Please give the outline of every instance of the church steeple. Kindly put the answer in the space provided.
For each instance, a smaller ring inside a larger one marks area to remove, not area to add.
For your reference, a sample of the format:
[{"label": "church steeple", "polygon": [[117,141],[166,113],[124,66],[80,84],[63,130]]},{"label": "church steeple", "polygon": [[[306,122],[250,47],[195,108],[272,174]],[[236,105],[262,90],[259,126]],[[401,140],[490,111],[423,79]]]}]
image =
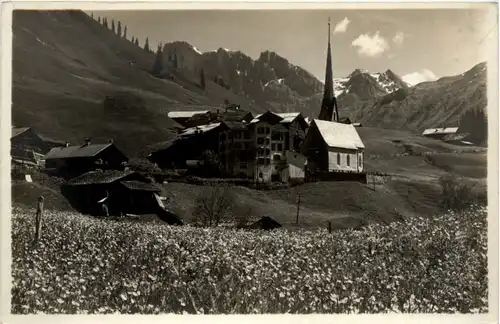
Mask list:
[{"label": "church steeple", "polygon": [[331,33],[330,27],[330,17],[328,23],[328,44],[327,51],[326,70],[325,75],[324,94],[321,108],[320,113],[318,117],[320,120],[333,121],[339,122],[338,113],[336,99],[334,94],[333,79],[332,69],[331,46],[331,41],[330,37]]}]

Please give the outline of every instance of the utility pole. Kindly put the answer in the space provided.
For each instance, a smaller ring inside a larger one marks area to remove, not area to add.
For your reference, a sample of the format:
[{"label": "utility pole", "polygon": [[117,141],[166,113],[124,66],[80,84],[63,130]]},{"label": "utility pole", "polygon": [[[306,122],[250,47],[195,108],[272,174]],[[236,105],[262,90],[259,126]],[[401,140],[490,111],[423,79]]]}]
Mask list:
[{"label": "utility pole", "polygon": [[296,223],[297,224],[299,224],[299,219],[300,203],[300,193],[297,189],[297,198],[296,200],[297,206]]}]

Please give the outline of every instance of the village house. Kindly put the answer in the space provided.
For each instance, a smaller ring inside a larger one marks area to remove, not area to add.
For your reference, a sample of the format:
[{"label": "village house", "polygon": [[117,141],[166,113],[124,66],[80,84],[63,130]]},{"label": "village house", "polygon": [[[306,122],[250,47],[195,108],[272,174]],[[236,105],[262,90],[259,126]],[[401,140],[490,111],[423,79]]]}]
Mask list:
[{"label": "village house", "polygon": [[436,139],[442,139],[447,136],[452,134],[456,134],[458,130],[458,127],[445,127],[441,128],[435,128],[425,129],[422,135],[425,137]]},{"label": "village house", "polygon": [[311,172],[348,173],[363,173],[364,169],[364,145],[353,125],[326,121],[315,119],[312,122],[305,139],[301,147],[301,151],[307,158],[307,170]]},{"label": "village house", "polygon": [[291,174],[287,160],[287,152],[294,151],[299,155],[298,149],[307,129],[307,124],[301,113],[286,113],[282,114],[269,112],[257,115],[249,124],[225,122],[227,129],[219,134],[219,153],[221,158],[222,166],[227,173],[243,178],[253,179],[260,182],[278,181],[283,182],[289,181],[291,177],[301,177],[301,172],[297,172],[294,168]]},{"label": "village house", "polygon": [[124,168],[124,164],[129,161],[127,157],[122,151],[120,151],[112,141],[105,144],[91,144],[89,137],[83,145],[76,145],[70,146],[68,142],[64,147],[53,148],[44,156],[46,171],[68,178],[74,177],[82,174],[86,172],[98,169],[107,170],[119,170]]},{"label": "village house", "polygon": [[202,125],[194,127],[186,128],[179,133],[176,138],[171,141],[167,142],[161,147],[156,149],[148,155],[148,160],[156,164],[163,169],[183,169],[203,164],[202,156],[203,152],[208,151],[218,152],[219,136],[221,129],[225,128],[223,123],[218,122],[206,125]]}]

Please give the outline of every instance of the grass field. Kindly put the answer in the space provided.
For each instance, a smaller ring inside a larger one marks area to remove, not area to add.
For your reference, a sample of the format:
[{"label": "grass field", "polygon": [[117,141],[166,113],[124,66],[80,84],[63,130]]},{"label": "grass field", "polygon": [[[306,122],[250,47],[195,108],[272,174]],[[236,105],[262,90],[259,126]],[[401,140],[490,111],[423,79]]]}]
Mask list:
[{"label": "grass field", "polygon": [[38,247],[32,247],[33,219],[30,211],[17,208],[13,210],[12,245],[13,265],[12,312],[17,314],[38,313],[184,313],[364,313],[397,312],[422,313],[487,312],[487,304],[486,210],[479,207],[466,212],[441,214],[428,219],[411,217],[404,222],[395,222],[387,226],[373,225],[358,231],[339,230],[329,234],[326,230],[306,231],[277,230],[270,232],[162,226],[129,222],[105,221],[66,212],[46,212],[42,238]]}]

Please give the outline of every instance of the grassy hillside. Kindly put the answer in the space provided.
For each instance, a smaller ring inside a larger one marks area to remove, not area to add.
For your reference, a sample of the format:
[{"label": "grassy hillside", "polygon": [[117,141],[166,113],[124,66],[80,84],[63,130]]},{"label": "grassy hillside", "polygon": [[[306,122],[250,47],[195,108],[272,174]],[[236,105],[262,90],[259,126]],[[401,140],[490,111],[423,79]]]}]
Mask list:
[{"label": "grassy hillside", "polygon": [[[171,127],[175,125],[166,115],[169,110],[179,109],[216,108],[223,104],[225,99],[245,105],[247,100],[207,80],[207,88],[204,92],[194,81],[188,80],[172,71],[175,80],[171,81],[154,78],[148,73],[154,61],[154,55],[117,36],[80,11],[22,11],[13,12],[13,125],[30,126],[43,135],[62,141],[81,142],[87,135],[98,141],[106,141],[113,136],[122,149],[134,155],[149,143],[163,141],[171,136]],[[119,109],[105,109],[103,102],[106,96],[114,97],[125,95],[132,101]]]}]

